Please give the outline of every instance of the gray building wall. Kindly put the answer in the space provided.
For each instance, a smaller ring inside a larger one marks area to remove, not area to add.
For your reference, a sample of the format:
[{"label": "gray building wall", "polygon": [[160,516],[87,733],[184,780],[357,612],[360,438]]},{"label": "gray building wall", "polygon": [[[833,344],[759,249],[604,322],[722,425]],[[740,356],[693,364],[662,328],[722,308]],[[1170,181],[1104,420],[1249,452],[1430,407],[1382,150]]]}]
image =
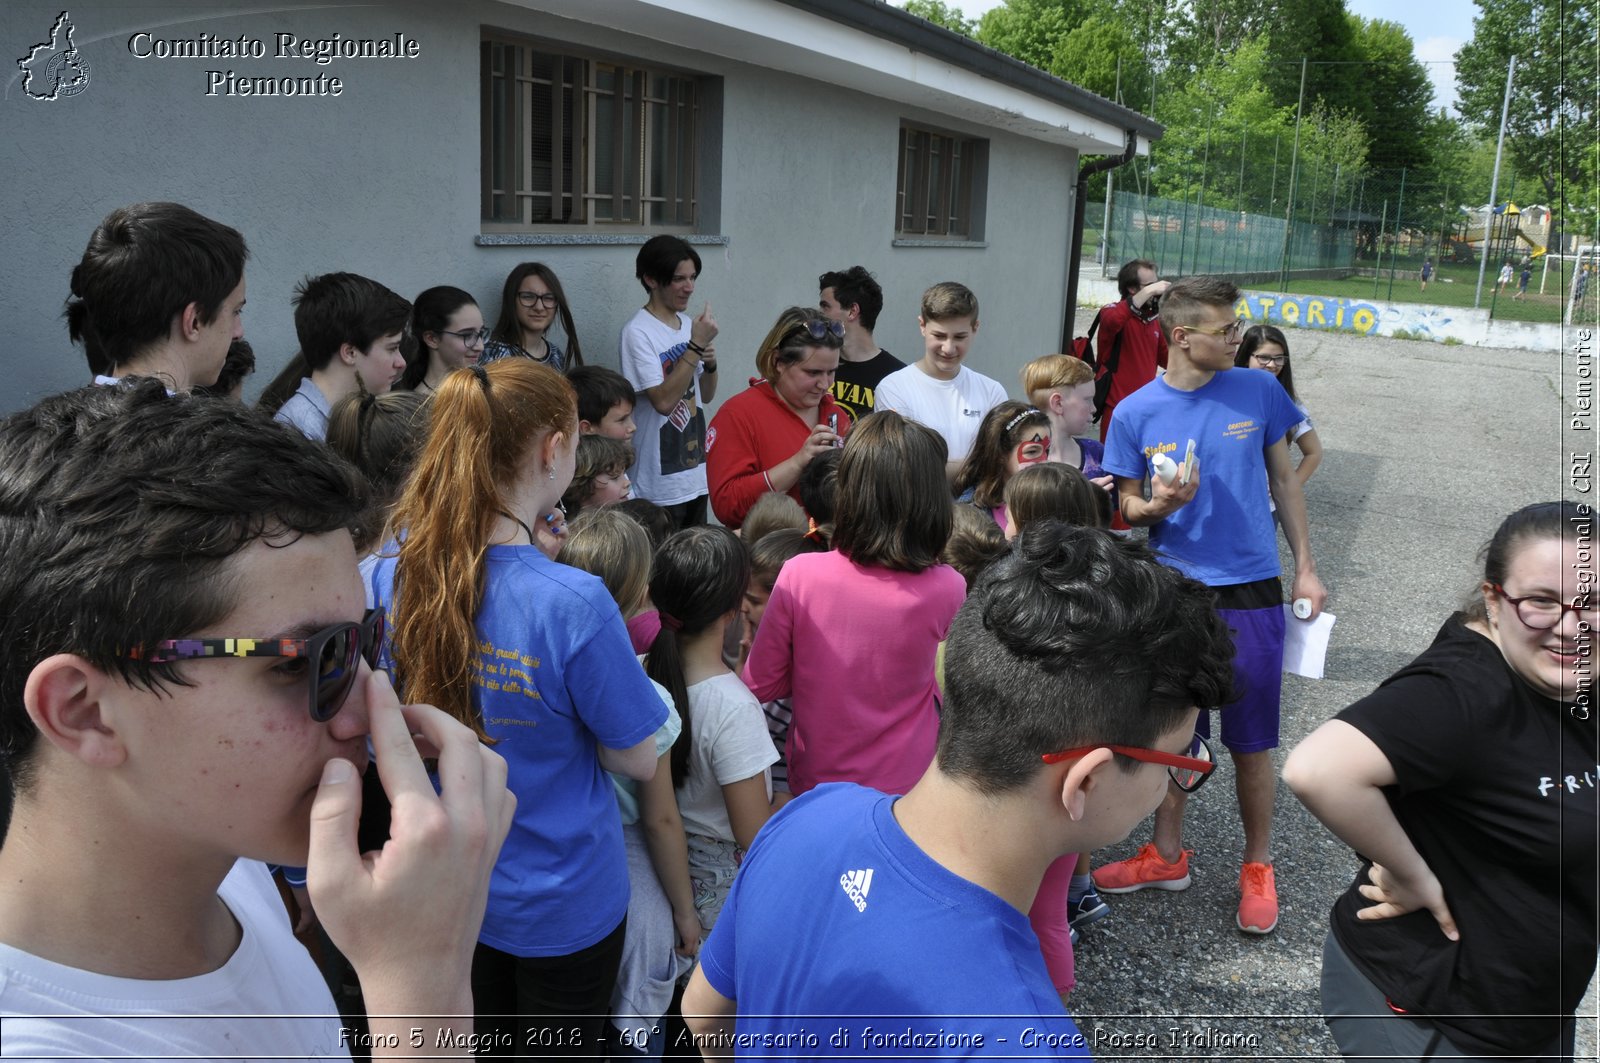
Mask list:
[{"label": "gray building wall", "polygon": [[[0,264],[0,319],[6,322],[7,385],[0,395],[2,411],[88,380],[82,352],[69,343],[60,313],[74,266],[94,225],[114,206],[149,199],[175,199],[243,231],[248,243],[246,334],[258,353],[258,372],[246,391],[252,396],[296,349],[289,298],[303,275],[344,269],[371,276],[409,298],[428,286],[450,282],[475,293],[492,323],[504,275],[520,260],[543,259],[562,276],[590,362],[616,366],[616,333],[644,298],[632,272],[636,245],[486,246],[480,243],[478,49],[481,27],[490,26],[722,77],[721,173],[702,177],[702,190],[720,183],[714,234],[727,241],[698,247],[705,264],[692,310],[708,299],[721,326],[722,400],[738,390],[753,371],[754,347],[786,304],[815,302],[817,274],[861,262],[878,276],[887,300],[876,334],[881,344],[910,362],[921,354],[916,318],[919,294],[929,283],[958,279],[981,298],[981,328],[970,364],[1018,393],[1017,371],[1030,358],[1059,349],[1075,154],[1067,149],[909,109],[834,86],[499,3],[397,4],[230,15],[213,3],[122,4],[103,1],[72,6],[76,45],[90,67],[90,85],[75,97],[44,101],[27,98],[14,64],[0,96],[0,210],[5,235]],[[893,247],[898,127],[903,118],[990,138],[984,247]],[[272,55],[273,35],[283,30],[303,38],[411,36],[421,44],[417,60],[339,59],[327,65]],[[127,43],[140,30],[162,37],[262,38],[266,59],[135,58]],[[253,76],[340,77],[339,97],[207,97],[207,69]],[[60,6],[14,0],[0,7],[0,38],[12,59],[48,37]]]}]

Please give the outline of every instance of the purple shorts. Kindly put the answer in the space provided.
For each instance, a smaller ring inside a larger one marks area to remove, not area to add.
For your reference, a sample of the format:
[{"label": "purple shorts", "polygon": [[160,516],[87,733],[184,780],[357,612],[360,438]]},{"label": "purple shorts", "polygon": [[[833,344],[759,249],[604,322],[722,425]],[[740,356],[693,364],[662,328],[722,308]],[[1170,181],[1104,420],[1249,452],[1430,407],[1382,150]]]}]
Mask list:
[{"label": "purple shorts", "polygon": [[[1252,753],[1273,749],[1279,745],[1279,732],[1285,622],[1281,603],[1267,608],[1239,609],[1218,608],[1217,612],[1232,633],[1235,647],[1234,678],[1239,700],[1223,707],[1221,729],[1222,742],[1233,753]],[[1210,738],[1210,713],[1202,712],[1197,722],[1197,733]]]}]

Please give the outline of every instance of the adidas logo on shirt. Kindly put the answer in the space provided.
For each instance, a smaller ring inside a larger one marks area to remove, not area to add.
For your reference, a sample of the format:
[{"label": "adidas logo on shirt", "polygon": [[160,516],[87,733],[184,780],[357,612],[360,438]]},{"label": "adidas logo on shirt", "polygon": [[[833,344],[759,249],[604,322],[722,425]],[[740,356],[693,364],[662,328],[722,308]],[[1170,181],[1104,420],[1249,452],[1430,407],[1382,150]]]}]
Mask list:
[{"label": "adidas logo on shirt", "polygon": [[873,869],[847,871],[841,876],[840,883],[845,893],[860,912],[864,912],[867,905],[867,898],[873,875]]}]

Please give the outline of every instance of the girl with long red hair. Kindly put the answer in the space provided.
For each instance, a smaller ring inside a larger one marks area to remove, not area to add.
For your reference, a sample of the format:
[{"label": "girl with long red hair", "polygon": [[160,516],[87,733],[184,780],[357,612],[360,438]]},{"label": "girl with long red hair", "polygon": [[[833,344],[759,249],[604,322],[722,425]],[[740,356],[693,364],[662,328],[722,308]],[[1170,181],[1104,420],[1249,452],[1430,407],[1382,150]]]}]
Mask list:
[{"label": "girl with long red hair", "polygon": [[665,707],[637,663],[619,609],[598,577],[551,561],[536,543],[534,529],[554,507],[573,476],[577,420],[574,392],[560,373],[530,360],[512,359],[454,372],[444,379],[431,403],[428,437],[391,521],[397,546],[376,566],[372,587],[392,631],[384,658],[405,698],[437,705],[471,727],[505,757],[519,806],[495,870],[472,972],[479,1035],[523,1054],[569,1055],[588,1051],[601,1037],[622,948],[629,882],[619,814],[606,770],[648,781],[657,765],[652,736],[666,719]]}]

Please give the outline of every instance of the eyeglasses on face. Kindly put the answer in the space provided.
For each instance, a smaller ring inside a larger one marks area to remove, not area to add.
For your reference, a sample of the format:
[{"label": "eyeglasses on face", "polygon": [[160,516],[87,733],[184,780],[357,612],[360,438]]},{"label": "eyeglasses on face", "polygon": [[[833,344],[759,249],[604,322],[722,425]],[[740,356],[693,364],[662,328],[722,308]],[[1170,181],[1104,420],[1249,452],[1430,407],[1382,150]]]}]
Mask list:
[{"label": "eyeglasses on face", "polygon": [[841,339],[844,335],[844,326],[841,322],[821,318],[808,320],[793,327],[785,338],[792,338],[801,332],[809,335],[811,339],[821,341],[829,335]]},{"label": "eyeglasses on face", "polygon": [[1511,597],[1500,584],[1492,584],[1493,590],[1512,606],[1524,626],[1534,630],[1546,630],[1556,627],[1568,612],[1576,614],[1580,622],[1593,628],[1597,621],[1597,608],[1591,595],[1583,594],[1573,600],[1582,604],[1568,604],[1543,595]]},{"label": "eyeglasses on face", "polygon": [[1189,332],[1221,337],[1231,341],[1237,340],[1241,337],[1243,328],[1242,321],[1236,319],[1228,325],[1218,328],[1205,328],[1197,326],[1178,326]]},{"label": "eyeglasses on face", "polygon": [[481,327],[477,329],[467,329],[456,331],[440,331],[440,336],[452,336],[459,340],[463,346],[470,348],[480,346],[490,337],[490,330],[486,327]]},{"label": "eyeglasses on face", "polygon": [[1263,355],[1258,353],[1250,355],[1253,361],[1263,366],[1282,366],[1286,364],[1288,360],[1287,355]]},{"label": "eyeglasses on face", "polygon": [[153,664],[165,664],[188,660],[263,657],[289,658],[302,667],[309,683],[309,710],[312,720],[325,723],[339,712],[353,687],[359,668],[360,658],[375,668],[385,627],[383,610],[374,609],[366,611],[361,621],[333,624],[306,638],[200,638],[167,640],[125,651],[124,657]]},{"label": "eyeglasses on face", "polygon": [[1215,769],[1214,754],[1207,740],[1197,733],[1191,746],[1191,756],[1180,756],[1146,748],[1115,745],[1101,745],[1082,747],[1041,755],[1045,763],[1053,764],[1084,756],[1097,749],[1104,748],[1138,761],[1166,765],[1172,782],[1183,792],[1191,793],[1198,789]]},{"label": "eyeglasses on face", "polygon": [[526,307],[543,307],[551,310],[557,306],[557,300],[554,293],[548,292],[540,293],[524,291],[519,291],[516,296],[518,303]]}]

